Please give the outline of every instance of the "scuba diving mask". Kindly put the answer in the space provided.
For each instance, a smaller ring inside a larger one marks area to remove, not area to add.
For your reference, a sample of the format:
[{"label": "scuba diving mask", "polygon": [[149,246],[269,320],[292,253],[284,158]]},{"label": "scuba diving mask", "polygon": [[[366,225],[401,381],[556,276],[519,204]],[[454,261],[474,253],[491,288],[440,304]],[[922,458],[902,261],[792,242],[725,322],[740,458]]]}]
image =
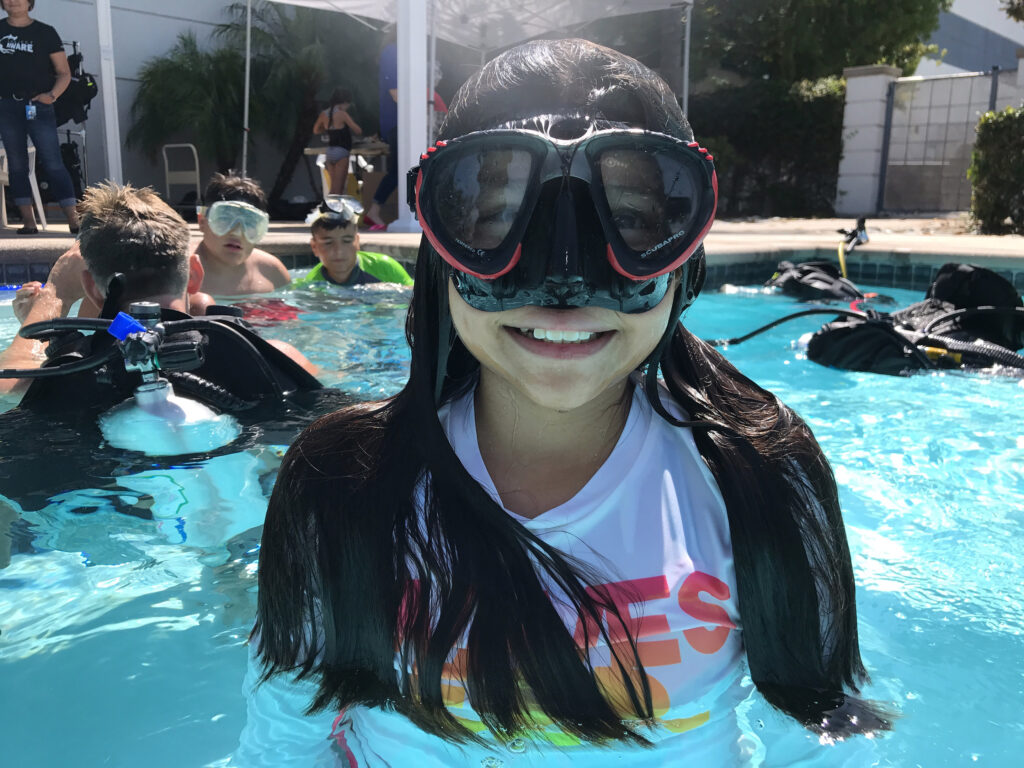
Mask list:
[{"label": "scuba diving mask", "polygon": [[673,272],[684,266],[684,283],[689,290],[703,270],[686,263],[696,254],[702,263],[701,243],[713,220],[718,198],[712,155],[696,144],[663,134],[634,129],[587,130],[583,137],[568,142],[534,130],[504,128],[471,133],[431,147],[409,174],[409,199],[431,246],[453,270],[453,281],[461,297],[474,309],[499,311],[527,305],[561,307],[598,306],[628,313],[646,312],[664,299]]},{"label": "scuba diving mask", "polygon": [[248,203],[240,201],[222,201],[213,202],[210,206],[199,206],[196,212],[205,217],[213,233],[218,236],[223,236],[239,227],[248,243],[257,244],[266,236],[269,228],[269,215],[264,211]]},{"label": "scuba diving mask", "polygon": [[307,215],[305,223],[309,225],[316,223],[329,229],[345,227],[358,219],[365,209],[357,198],[346,195],[327,195],[321,204]]}]

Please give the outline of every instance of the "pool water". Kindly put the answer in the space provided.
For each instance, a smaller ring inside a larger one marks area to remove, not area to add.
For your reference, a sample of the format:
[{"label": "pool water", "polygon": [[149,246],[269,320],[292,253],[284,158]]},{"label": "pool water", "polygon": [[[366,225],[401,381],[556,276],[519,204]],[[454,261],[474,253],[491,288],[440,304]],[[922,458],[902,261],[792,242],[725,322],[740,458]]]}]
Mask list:
[{"label": "pool water", "polygon": [[[828,319],[811,317],[790,322],[725,351],[740,369],[794,407],[814,428],[837,474],[856,572],[862,652],[874,679],[865,694],[891,703],[903,713],[893,734],[826,747],[752,697],[741,713],[747,728],[766,746],[765,766],[1016,766],[1024,734],[1024,432],[1019,410],[1024,384],[1011,378],[950,373],[898,378],[826,369],[808,361],[793,341]],[[179,466],[124,462],[22,500],[0,498],[0,525],[11,528],[9,556],[0,538],[0,716],[4,766],[163,766],[183,768],[217,765],[233,751],[246,714],[240,689],[245,663],[245,639],[253,618],[260,523],[284,445],[256,444],[245,450]],[[324,369],[323,379],[365,399],[396,392],[408,373],[403,318],[409,294],[403,290],[339,290],[335,293],[282,292],[277,296],[301,311],[296,318],[267,326],[266,334],[291,342]],[[705,338],[734,337],[802,307],[787,298],[747,290],[703,294],[687,317],[688,326]],[[0,433],[0,495],[4,489],[3,456],[19,451],[19,433]],[[16,326],[0,295],[0,345],[6,345]],[[903,306],[921,298],[918,293],[884,288]]]}]

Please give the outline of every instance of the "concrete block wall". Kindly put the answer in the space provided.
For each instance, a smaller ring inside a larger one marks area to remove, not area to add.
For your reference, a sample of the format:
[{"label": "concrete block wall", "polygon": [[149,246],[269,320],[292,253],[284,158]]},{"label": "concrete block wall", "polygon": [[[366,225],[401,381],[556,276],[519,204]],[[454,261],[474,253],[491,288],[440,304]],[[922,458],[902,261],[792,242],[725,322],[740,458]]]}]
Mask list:
[{"label": "concrete block wall", "polygon": [[877,197],[882,168],[882,156],[887,98],[890,84],[900,76],[900,70],[894,67],[881,65],[847,68],[843,73],[847,86],[843,125],[843,153],[840,161],[835,210],[838,215],[861,216],[875,213],[877,209]]}]

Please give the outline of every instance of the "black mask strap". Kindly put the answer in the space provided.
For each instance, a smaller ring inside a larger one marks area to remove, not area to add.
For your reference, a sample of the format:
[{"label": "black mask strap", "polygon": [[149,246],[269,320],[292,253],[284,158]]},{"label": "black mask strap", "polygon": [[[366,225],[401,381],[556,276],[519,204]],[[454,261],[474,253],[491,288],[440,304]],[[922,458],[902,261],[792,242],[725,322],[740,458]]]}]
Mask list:
[{"label": "black mask strap", "polygon": [[127,285],[127,278],[123,273],[115,272],[109,279],[107,287],[106,296],[99,317],[102,319],[113,319],[118,314]]}]

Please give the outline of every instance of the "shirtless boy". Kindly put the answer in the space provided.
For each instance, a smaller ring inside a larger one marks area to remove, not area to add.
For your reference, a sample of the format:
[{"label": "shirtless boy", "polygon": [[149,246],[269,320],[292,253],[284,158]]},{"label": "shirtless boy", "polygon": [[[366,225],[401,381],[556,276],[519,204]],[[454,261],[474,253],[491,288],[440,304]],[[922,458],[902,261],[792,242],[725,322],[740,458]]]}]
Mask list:
[{"label": "shirtless boy", "polygon": [[266,235],[269,220],[266,197],[256,180],[231,174],[216,173],[211,179],[204,193],[205,206],[199,208],[198,222],[203,238],[195,249],[205,271],[203,286],[205,292],[214,296],[227,296],[269,292],[290,283],[290,276],[285,266],[277,257],[254,246]]}]

